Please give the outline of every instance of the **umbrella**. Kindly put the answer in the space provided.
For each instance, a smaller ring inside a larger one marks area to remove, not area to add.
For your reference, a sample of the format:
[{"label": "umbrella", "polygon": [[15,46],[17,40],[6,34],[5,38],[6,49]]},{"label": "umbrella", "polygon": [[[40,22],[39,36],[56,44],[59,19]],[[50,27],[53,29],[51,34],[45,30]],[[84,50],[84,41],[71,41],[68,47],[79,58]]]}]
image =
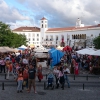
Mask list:
[{"label": "umbrella", "polygon": [[30,48],[34,48],[35,47],[34,44],[30,44],[30,46],[29,44]]},{"label": "umbrella", "polygon": [[72,48],[69,46],[67,46],[63,48],[63,51],[72,51]]},{"label": "umbrella", "polygon": [[64,47],[59,46],[55,49],[59,50],[63,50]]},{"label": "umbrella", "polygon": [[20,50],[24,50],[28,48],[27,47],[23,45],[17,48]]}]

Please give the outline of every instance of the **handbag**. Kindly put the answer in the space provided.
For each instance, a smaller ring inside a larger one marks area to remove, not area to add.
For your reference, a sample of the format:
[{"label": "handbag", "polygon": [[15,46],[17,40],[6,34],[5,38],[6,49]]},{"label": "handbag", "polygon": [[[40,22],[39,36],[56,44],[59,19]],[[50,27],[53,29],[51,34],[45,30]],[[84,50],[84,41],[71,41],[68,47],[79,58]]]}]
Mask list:
[{"label": "handbag", "polygon": [[26,81],[23,81],[23,86],[25,86],[26,85]]}]

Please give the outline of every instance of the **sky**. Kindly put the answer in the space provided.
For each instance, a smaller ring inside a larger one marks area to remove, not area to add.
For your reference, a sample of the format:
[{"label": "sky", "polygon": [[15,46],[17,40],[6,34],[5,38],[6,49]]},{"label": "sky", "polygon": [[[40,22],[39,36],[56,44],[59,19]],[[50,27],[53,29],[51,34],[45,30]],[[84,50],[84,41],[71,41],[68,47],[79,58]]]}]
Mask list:
[{"label": "sky", "polygon": [[95,25],[100,23],[100,0],[0,0],[0,21],[2,21],[2,22],[10,25],[11,29],[14,29],[21,26],[35,26],[40,27],[40,18],[41,20],[44,16],[48,21],[48,27],[51,28],[64,27],[68,27],[75,26],[77,19],[80,18],[82,22],[82,24],[87,25]]}]

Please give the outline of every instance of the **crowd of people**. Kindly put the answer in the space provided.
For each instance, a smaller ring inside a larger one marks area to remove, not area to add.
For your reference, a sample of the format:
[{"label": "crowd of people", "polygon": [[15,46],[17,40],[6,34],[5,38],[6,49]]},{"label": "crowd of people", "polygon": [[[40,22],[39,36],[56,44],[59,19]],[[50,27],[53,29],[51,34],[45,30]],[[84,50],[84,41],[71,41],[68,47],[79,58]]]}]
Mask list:
[{"label": "crowd of people", "polygon": [[[37,75],[36,70],[37,70],[36,67],[36,60],[34,56],[35,55],[31,55],[27,54],[29,55],[22,54],[18,55],[19,56],[9,54],[8,52],[7,54],[5,54],[1,55],[0,62],[0,73],[4,73],[2,72],[6,73],[6,79],[9,80],[10,76],[11,73],[14,77],[14,78],[18,85],[17,86],[17,93],[22,92],[23,92],[22,89],[23,85],[25,86],[28,92],[32,91],[31,90],[31,86],[33,86],[34,92],[35,94],[36,92],[35,85],[35,83],[36,73]],[[41,64],[38,68],[40,69]],[[38,76],[40,76],[39,74]]]},{"label": "crowd of people", "polygon": [[[0,56],[0,73],[6,73],[6,79],[9,80],[10,76],[10,72],[14,77],[14,78],[17,82],[17,93],[23,92],[23,84],[26,88],[27,92],[30,92],[31,90],[31,88],[33,85],[34,93],[38,93],[36,91],[35,82],[36,76],[37,78],[40,83],[43,78],[42,69],[42,65],[37,66],[37,59],[34,55],[34,53],[30,53],[32,52],[25,54],[21,54],[21,52],[19,56],[14,55],[9,54],[11,53],[3,54]],[[56,82],[56,88],[60,88],[59,87],[61,83],[61,88],[64,89],[65,83],[66,80],[69,88],[70,88],[70,83],[68,78],[68,74],[76,74],[78,75],[80,70],[87,70],[90,72],[88,73],[93,73],[93,67],[95,67],[100,66],[100,57],[96,56],[80,55],[78,54],[74,51],[64,51],[64,56],[62,57],[60,62],[56,65],[54,67],[50,72],[47,77],[48,80],[47,81],[48,85],[47,86],[48,88],[50,81],[52,85],[52,83],[55,78]],[[49,69],[52,62],[52,58],[49,57],[51,56],[48,56],[47,61],[47,69]],[[52,82],[51,80],[52,78]]]}]

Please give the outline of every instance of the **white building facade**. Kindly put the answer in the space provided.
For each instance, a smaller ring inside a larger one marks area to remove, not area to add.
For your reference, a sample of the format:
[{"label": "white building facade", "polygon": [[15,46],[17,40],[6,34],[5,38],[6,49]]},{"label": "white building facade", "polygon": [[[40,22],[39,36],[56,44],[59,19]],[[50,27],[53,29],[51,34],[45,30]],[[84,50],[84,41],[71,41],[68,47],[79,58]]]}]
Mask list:
[{"label": "white building facade", "polygon": [[[58,28],[53,28],[49,29],[48,27],[44,28],[46,27],[43,28],[43,27],[40,28],[43,32],[40,33],[44,36],[42,40],[41,38],[42,42],[42,45],[47,46],[45,47],[52,46],[56,46],[56,47],[60,45],[60,46],[64,46],[68,45],[72,47],[72,46],[77,47],[84,47],[88,46],[89,47],[93,46],[93,39],[98,36],[100,35],[100,24],[92,26],[84,26],[84,24],[82,24],[80,19],[78,18],[76,22],[76,26],[74,27]],[[43,21],[44,22],[43,25],[44,27],[47,22],[48,23],[46,18],[42,18],[41,21],[41,25]],[[46,20],[46,23],[45,22]]]},{"label": "white building facade", "polygon": [[36,27],[29,27],[25,26],[27,27],[20,27],[16,29],[13,30],[13,32],[16,32],[14,33],[25,35],[28,42],[27,43],[28,46],[33,45],[36,47],[39,47],[40,45],[41,40],[40,39],[41,35],[40,37],[41,33],[40,35],[40,28]]},{"label": "white building facade", "polygon": [[15,32],[19,34],[24,34],[26,37],[28,41],[27,45],[34,44],[35,46],[35,47],[43,45],[43,46],[47,47],[54,46],[56,47],[60,45],[60,46],[64,46],[68,45],[72,47],[73,46],[81,46],[79,47],[93,46],[93,42],[92,42],[94,38],[100,35],[100,24],[92,26],[86,26],[83,24],[82,24],[80,19],[78,18],[76,22],[76,26],[72,27],[58,28],[48,28],[48,21],[47,19],[43,17],[40,21],[40,28],[36,27],[21,27],[14,30],[12,31]]}]

